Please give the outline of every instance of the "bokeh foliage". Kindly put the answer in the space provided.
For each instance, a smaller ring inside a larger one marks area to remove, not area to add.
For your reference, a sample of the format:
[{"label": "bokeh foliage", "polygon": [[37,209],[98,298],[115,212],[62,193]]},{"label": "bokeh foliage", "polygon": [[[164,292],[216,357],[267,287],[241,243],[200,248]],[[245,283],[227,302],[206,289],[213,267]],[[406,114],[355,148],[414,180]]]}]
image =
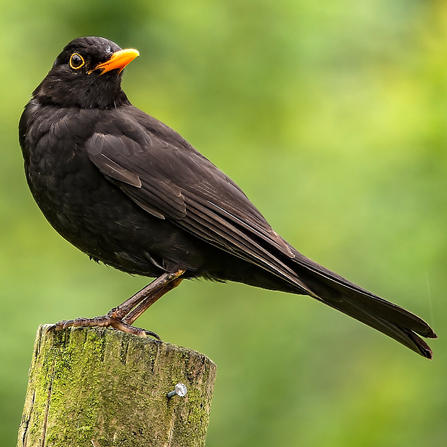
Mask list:
[{"label": "bokeh foliage", "polygon": [[234,284],[184,283],[138,320],[140,324],[159,333],[167,341],[197,349],[212,358],[219,366],[208,437],[208,446],[379,446],[447,445],[446,331],[447,247],[447,3],[433,0],[321,0],[259,0],[87,1],[23,0],[0,4],[0,102],[0,280],[2,323],[0,327],[0,447],[14,445],[22,408],[33,341],[38,324],[76,317],[102,314],[147,283],[144,278],[134,278],[92,262],[59,237],[44,220],[26,188],[16,126],[23,107],[65,43],[80,35],[101,35],[142,53],[126,71],[123,85],[132,103],[172,126],[238,183],[279,233],[308,256],[369,289],[423,316],[433,325],[441,340],[433,342],[434,362],[427,361],[385,337],[311,300]]}]

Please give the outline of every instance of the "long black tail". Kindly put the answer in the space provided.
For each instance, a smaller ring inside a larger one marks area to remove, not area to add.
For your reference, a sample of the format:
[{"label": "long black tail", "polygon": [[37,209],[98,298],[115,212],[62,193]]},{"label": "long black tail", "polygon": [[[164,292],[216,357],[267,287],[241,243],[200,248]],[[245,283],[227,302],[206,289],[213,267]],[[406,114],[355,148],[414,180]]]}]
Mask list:
[{"label": "long black tail", "polygon": [[416,334],[428,338],[437,338],[436,334],[426,322],[412,313],[369,292],[352,283],[296,252],[293,261],[298,265],[295,269],[301,281],[305,283],[314,294],[314,298],[372,327],[396,340],[405,346],[427,358],[432,359],[432,352],[428,344]]}]

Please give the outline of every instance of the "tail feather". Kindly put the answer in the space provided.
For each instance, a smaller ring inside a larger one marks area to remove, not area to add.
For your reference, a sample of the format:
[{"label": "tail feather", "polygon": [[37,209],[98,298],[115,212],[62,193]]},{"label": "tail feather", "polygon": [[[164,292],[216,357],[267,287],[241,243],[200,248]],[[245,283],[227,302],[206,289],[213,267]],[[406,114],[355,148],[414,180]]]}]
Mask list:
[{"label": "tail feather", "polygon": [[432,351],[426,342],[420,338],[417,334],[427,338],[437,338],[436,334],[425,321],[408,311],[354,284],[296,252],[296,256],[293,261],[298,264],[296,270],[299,277],[312,291],[318,300],[370,326],[394,339],[405,346],[427,358],[432,359]]},{"label": "tail feather", "polygon": [[[341,299],[334,300],[329,297],[321,298],[322,302],[360,321],[387,335],[412,350],[427,358],[432,359],[432,351],[426,342],[420,338],[417,334],[430,338],[436,338],[436,335],[426,323],[418,317],[411,313],[395,305],[391,309],[388,305],[389,303],[382,299],[377,300],[372,297],[366,297],[359,294],[357,296],[343,295]],[[423,325],[424,329],[420,330]]]}]

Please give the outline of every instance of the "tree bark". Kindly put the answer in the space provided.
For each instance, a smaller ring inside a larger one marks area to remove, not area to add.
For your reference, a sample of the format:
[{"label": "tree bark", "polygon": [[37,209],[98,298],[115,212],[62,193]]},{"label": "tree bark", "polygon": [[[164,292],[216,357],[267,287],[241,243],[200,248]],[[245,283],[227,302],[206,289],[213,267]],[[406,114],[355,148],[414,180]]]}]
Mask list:
[{"label": "tree bark", "polygon": [[[217,368],[213,362],[198,352],[148,338],[144,338],[105,328],[71,328],[61,331],[48,330],[49,325],[39,326],[35,344],[33,358],[29,374],[29,381],[18,441],[18,447],[46,447],[158,446],[183,447],[205,445],[213,387]],[[176,395],[168,400],[167,395],[180,382],[187,386],[187,394],[184,398]]]}]

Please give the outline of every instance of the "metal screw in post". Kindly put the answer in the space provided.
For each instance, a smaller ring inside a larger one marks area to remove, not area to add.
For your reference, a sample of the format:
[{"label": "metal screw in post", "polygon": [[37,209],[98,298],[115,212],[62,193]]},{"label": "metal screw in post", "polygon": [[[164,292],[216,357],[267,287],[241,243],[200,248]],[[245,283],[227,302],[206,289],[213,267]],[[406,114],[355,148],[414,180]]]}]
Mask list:
[{"label": "metal screw in post", "polygon": [[175,390],[168,393],[167,394],[167,398],[169,399],[176,395],[177,395],[180,397],[184,397],[187,393],[187,388],[183,383],[179,383],[175,385]]}]

